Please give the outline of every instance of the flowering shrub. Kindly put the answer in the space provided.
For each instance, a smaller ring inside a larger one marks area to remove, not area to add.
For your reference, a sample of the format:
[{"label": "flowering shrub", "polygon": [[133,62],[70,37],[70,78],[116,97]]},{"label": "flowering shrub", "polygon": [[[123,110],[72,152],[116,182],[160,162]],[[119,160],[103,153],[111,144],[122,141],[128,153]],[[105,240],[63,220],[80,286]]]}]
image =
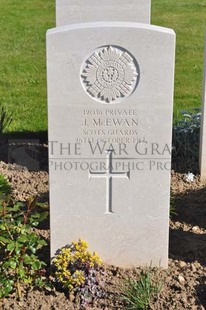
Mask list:
[{"label": "flowering shrub", "polygon": [[54,270],[54,281],[67,291],[72,291],[75,293],[79,293],[81,301],[81,304],[89,304],[91,300],[97,297],[101,297],[102,291],[97,278],[97,273],[100,272],[100,267],[102,262],[96,252],[92,253],[87,250],[88,246],[87,242],[81,239],[77,242],[72,242],[71,244],[64,247],[60,250],[53,260],[52,263]]}]

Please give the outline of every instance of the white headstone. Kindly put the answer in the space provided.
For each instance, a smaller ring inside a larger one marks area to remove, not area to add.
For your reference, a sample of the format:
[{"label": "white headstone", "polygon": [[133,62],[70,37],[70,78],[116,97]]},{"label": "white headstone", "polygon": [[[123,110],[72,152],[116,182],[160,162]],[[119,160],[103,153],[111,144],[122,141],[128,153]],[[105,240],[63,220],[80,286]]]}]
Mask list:
[{"label": "white headstone", "polygon": [[171,143],[173,98],[174,65],[175,33],[169,29],[143,24],[119,22],[103,22],[72,25],[49,30],[47,34],[47,56],[50,172],[51,236],[51,251],[53,256],[56,250],[74,240],[82,238],[88,241],[91,250],[97,251],[104,262],[120,266],[133,266],[149,264],[166,267],[168,259],[168,241],[169,219]]},{"label": "white headstone", "polygon": [[150,23],[151,0],[103,0],[100,4],[100,1],[96,0],[56,0],[56,22],[57,26],[61,26],[66,25],[73,23],[89,22],[110,21],[125,21],[129,22]]},{"label": "white headstone", "polygon": [[200,172],[201,178],[206,179],[206,46],[205,48],[205,54],[204,69],[204,73],[203,92],[202,107],[201,122],[200,141]]}]

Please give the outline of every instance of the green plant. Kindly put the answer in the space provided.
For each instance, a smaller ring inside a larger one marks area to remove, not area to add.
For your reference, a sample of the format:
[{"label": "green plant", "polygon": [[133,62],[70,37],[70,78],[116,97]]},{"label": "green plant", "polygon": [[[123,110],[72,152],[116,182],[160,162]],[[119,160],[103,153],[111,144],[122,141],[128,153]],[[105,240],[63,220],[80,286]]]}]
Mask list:
[{"label": "green plant", "polygon": [[68,292],[71,291],[79,294],[81,301],[80,303],[85,306],[89,304],[92,298],[101,297],[102,293],[101,286],[98,286],[98,281],[96,276],[102,263],[100,258],[96,253],[92,253],[87,250],[88,246],[87,242],[81,239],[77,242],[72,242],[71,244],[64,247],[59,251],[52,261],[54,282],[58,284],[65,290]]},{"label": "green plant", "polygon": [[154,295],[158,294],[161,290],[162,285],[160,281],[154,278],[150,269],[149,270],[143,271],[142,271],[138,280],[134,279],[129,279],[125,284],[122,290],[123,299],[126,303],[126,309],[130,310],[147,309],[148,309],[151,299]]},{"label": "green plant", "polygon": [[173,128],[173,157],[176,158],[180,159],[180,158],[184,159],[186,158],[198,161],[199,151],[199,136],[200,132],[201,114],[198,109],[195,109],[191,111],[183,111],[181,112],[182,116],[181,120],[177,121]]},{"label": "green plant", "polygon": [[0,266],[0,298],[8,296],[11,292],[16,292],[19,299],[21,297],[21,293],[24,285],[42,286],[44,283],[44,279],[43,275],[45,271],[44,267],[45,263],[38,258],[37,251],[46,245],[46,241],[35,233],[34,228],[38,225],[40,221],[44,220],[48,215],[48,211],[37,212],[37,208],[36,199],[30,199],[25,204],[15,203],[11,201],[3,201],[0,206],[0,259],[1,257]]},{"label": "green plant", "polygon": [[0,105],[0,135],[2,135],[2,134],[5,130],[11,123],[13,119],[12,118],[12,113],[8,114],[3,105],[1,103]]},{"label": "green plant", "polygon": [[5,177],[5,176],[0,174],[0,200],[5,198],[5,197],[10,195],[12,190],[12,187]]}]

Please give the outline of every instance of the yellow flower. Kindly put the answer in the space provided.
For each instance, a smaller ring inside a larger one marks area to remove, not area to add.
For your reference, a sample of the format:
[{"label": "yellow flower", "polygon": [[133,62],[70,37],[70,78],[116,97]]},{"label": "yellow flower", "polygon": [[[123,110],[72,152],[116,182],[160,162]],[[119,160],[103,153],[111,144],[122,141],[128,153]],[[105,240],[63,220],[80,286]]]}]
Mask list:
[{"label": "yellow flower", "polygon": [[85,272],[83,269],[85,264],[91,268],[95,266],[101,265],[102,262],[96,252],[92,253],[87,250],[88,246],[88,243],[82,239],[79,239],[78,242],[74,241],[71,243],[70,247],[66,247],[61,249],[60,253],[53,259],[53,263],[56,268],[55,276],[60,283],[65,287],[72,289],[85,283]]}]

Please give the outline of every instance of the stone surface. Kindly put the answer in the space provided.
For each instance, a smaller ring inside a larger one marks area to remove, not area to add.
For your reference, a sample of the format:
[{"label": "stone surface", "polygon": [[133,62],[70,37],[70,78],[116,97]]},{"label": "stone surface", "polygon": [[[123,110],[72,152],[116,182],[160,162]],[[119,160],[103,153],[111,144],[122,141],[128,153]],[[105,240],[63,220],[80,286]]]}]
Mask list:
[{"label": "stone surface", "polygon": [[47,34],[47,57],[49,136],[50,184],[51,250],[52,256],[57,249],[75,240],[82,238],[88,241],[90,250],[96,251],[106,263],[122,266],[153,265],[167,267],[168,257],[168,245],[171,143],[173,99],[174,63],[175,33],[169,29],[142,24],[118,22],[108,22],[72,25],[49,30]]},{"label": "stone surface", "polygon": [[203,91],[202,110],[201,128],[200,137],[200,172],[201,178],[206,179],[206,47],[205,49],[205,59],[204,63],[205,63],[204,68],[204,72]]},{"label": "stone surface", "polygon": [[66,25],[73,23],[89,22],[110,21],[124,21],[131,22],[150,23],[151,0],[130,0],[126,1],[122,0],[105,0],[100,3],[98,0],[56,0],[56,22],[57,26],[61,26]]}]

